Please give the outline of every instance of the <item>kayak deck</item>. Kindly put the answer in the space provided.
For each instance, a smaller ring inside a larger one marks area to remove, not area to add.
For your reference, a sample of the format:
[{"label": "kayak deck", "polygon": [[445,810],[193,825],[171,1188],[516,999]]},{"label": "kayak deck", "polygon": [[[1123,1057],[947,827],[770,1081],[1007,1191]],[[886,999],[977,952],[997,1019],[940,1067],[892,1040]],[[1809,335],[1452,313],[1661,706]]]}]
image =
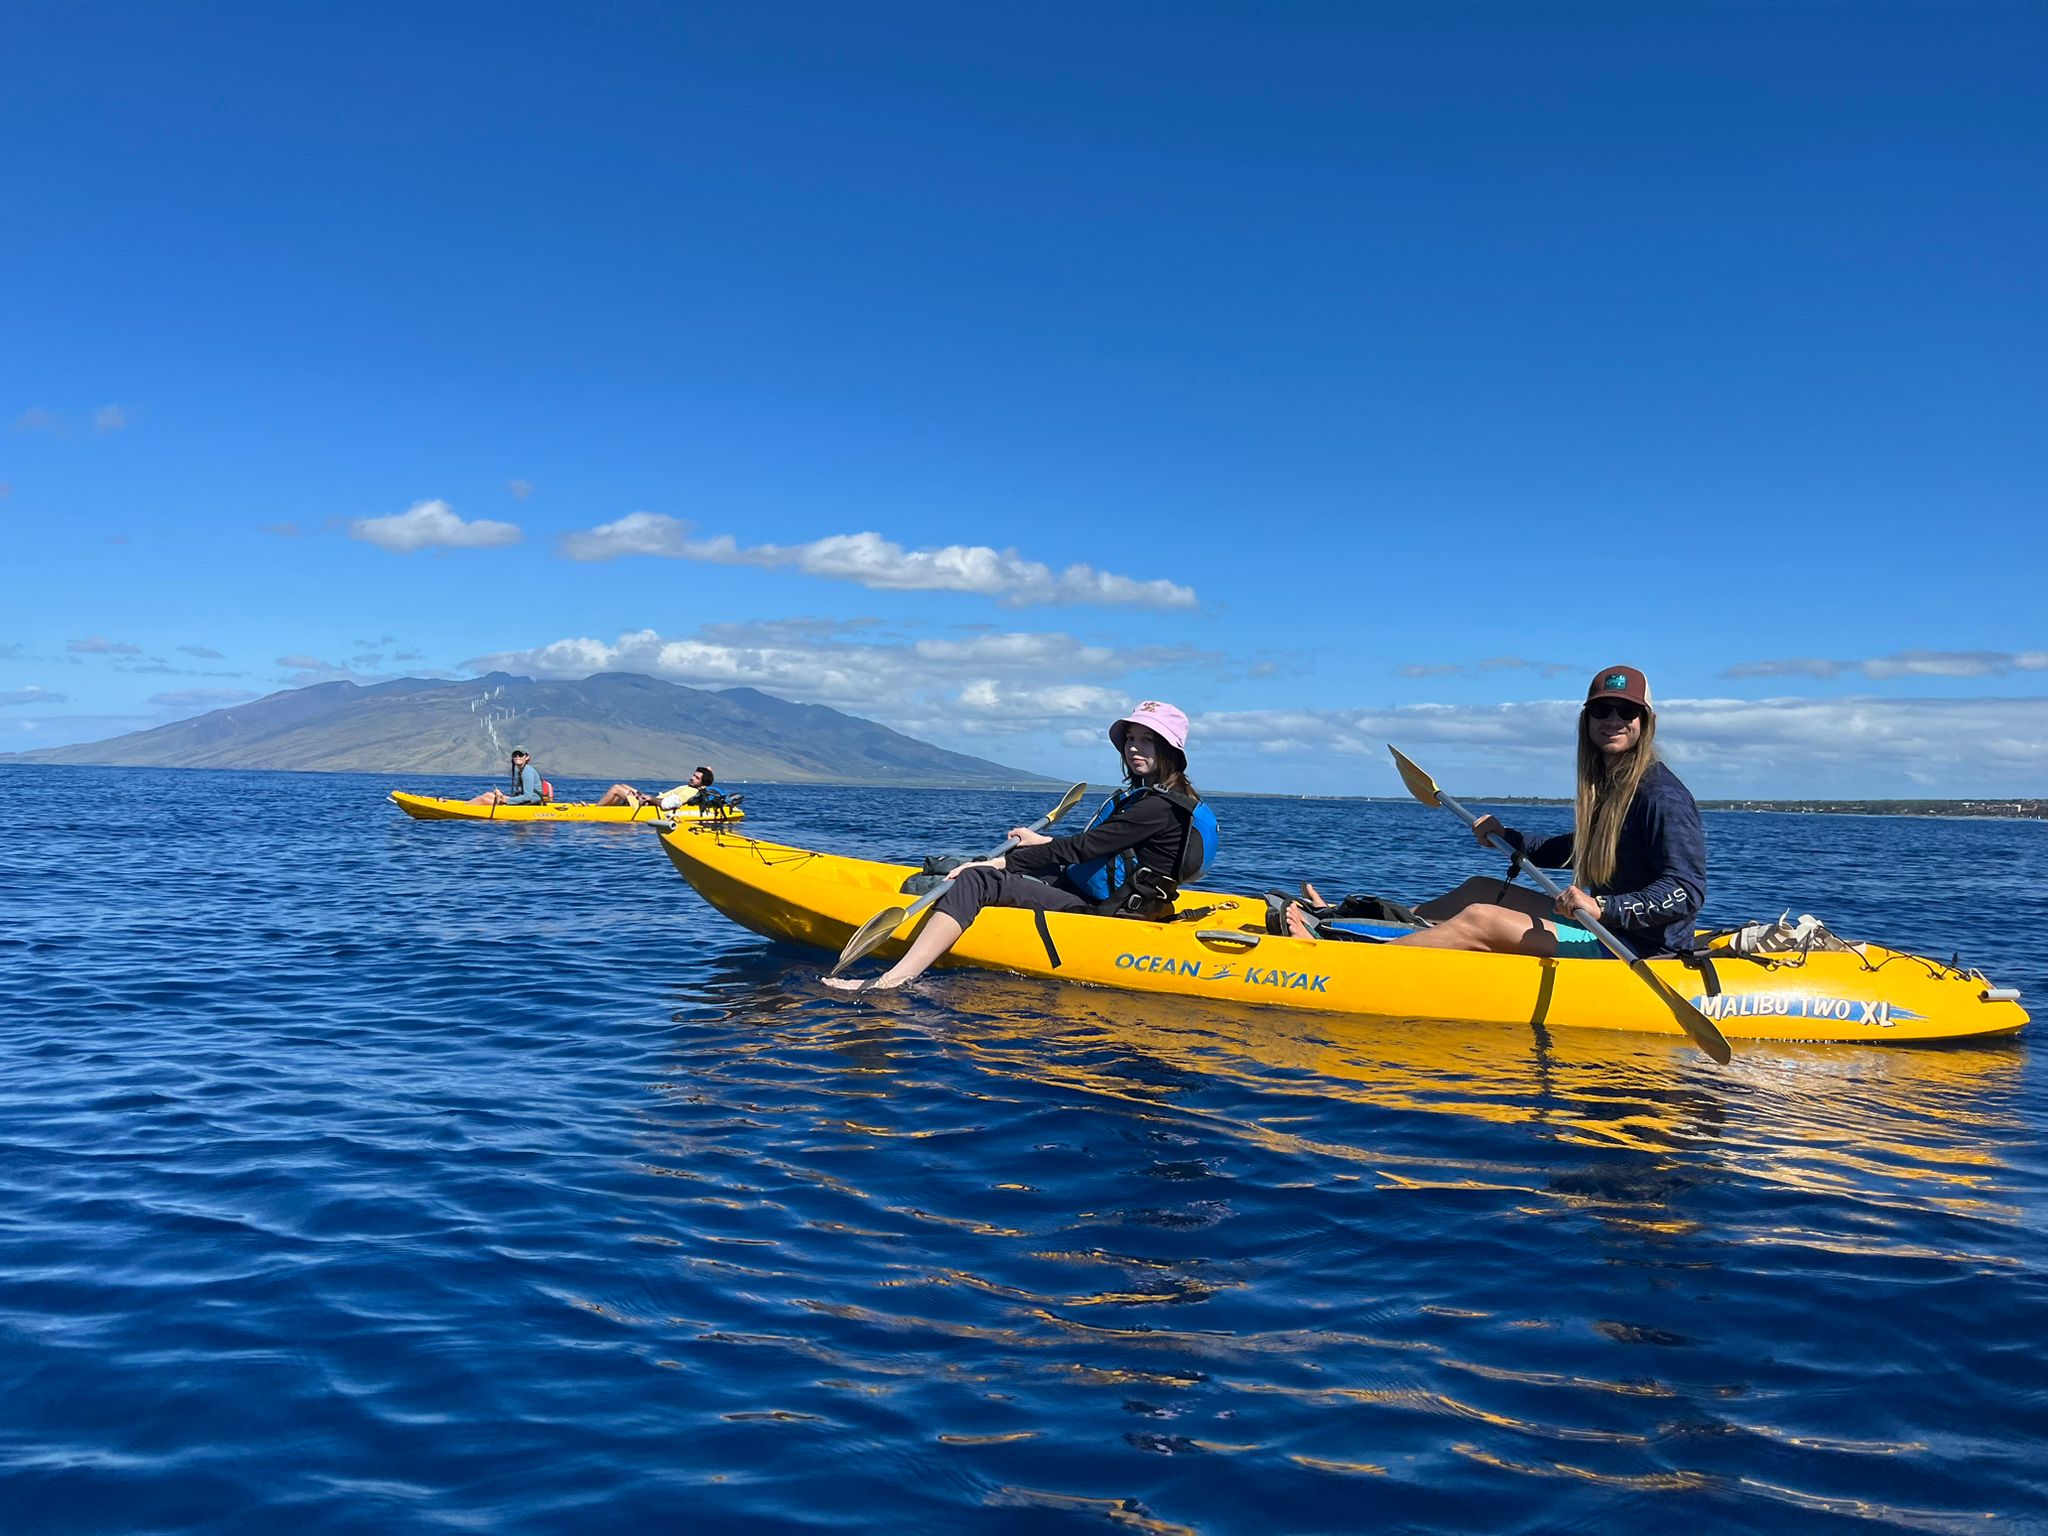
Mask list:
[{"label": "kayak deck", "polygon": [[[1029,911],[987,908],[942,962],[1092,983],[1132,991],[1387,1019],[1430,1019],[1524,1027],[1537,1025],[1682,1035],[1671,1009],[1627,967],[1608,959],[1548,959],[1269,935],[1263,899],[1187,890],[1170,924],[1062,912],[1045,915],[1046,939]],[[1868,944],[1864,954],[1837,952],[1745,958],[1717,950],[1699,967],[1674,959],[1649,962],[1659,979],[1711,1017],[1731,1040],[1904,1042],[2010,1036],[2028,1023],[2027,1013],[1976,973]],[[909,905],[899,886],[913,867],[843,857],[756,840],[713,825],[678,825],[662,833],[662,846],[684,879],[725,916],[762,935],[835,953],[861,924],[889,905]],[[877,955],[900,954],[915,925],[900,928]]]},{"label": "kayak deck", "polygon": [[589,802],[554,802],[539,804],[490,806],[465,799],[419,795],[393,790],[388,797],[409,815],[420,820],[492,821],[507,822],[565,821],[655,826],[663,821],[687,822],[736,821],[744,818],[745,811],[737,807],[701,811],[692,805],[669,813],[651,802],[640,806],[604,806]]}]

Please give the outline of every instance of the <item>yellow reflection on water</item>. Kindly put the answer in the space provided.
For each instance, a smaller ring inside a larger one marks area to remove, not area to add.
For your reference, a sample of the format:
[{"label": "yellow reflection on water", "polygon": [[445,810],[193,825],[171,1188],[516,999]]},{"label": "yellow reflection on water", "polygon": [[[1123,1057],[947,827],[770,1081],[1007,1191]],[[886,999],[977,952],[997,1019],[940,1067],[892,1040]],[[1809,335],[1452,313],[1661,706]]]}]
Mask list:
[{"label": "yellow reflection on water", "polygon": [[[1385,1156],[1332,1134],[1332,1104],[1536,1128],[1550,1141],[1659,1159],[1722,1161],[1751,1179],[1838,1198],[2015,1220],[2001,1149],[2024,1132],[2017,1103],[2024,1044],[1936,1049],[1775,1045],[1715,1070],[1681,1041],[1423,1021],[1389,1022],[1222,1008],[1194,999],[1097,994],[1023,978],[961,973],[945,978],[946,1038],[987,1072],[1202,1117],[1197,1101],[1228,1100],[1232,1133],[1277,1151],[1372,1165],[1369,1175],[1384,1184],[1439,1188],[1524,1188],[1527,1168],[1466,1161],[1454,1168],[1389,1169]],[[1237,1096],[1204,1092],[1222,1084],[1246,1090]],[[917,1015],[929,1028],[929,1003]]]}]

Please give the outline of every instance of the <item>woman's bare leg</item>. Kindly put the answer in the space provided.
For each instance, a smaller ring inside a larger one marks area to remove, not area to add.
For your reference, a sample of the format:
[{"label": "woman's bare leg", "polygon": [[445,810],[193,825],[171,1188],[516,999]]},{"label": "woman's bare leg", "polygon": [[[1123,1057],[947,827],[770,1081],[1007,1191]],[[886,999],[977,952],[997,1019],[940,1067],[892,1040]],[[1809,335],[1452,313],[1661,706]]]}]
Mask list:
[{"label": "woman's bare leg", "polygon": [[1560,953],[1555,929],[1549,920],[1518,908],[1482,903],[1466,907],[1433,927],[1418,930],[1389,941],[1391,945],[1555,957]]},{"label": "woman's bare leg", "polygon": [[965,930],[963,925],[943,912],[934,911],[920,930],[906,954],[878,978],[866,983],[843,977],[825,977],[826,985],[845,990],[884,990],[896,988],[919,976],[954,945]]}]

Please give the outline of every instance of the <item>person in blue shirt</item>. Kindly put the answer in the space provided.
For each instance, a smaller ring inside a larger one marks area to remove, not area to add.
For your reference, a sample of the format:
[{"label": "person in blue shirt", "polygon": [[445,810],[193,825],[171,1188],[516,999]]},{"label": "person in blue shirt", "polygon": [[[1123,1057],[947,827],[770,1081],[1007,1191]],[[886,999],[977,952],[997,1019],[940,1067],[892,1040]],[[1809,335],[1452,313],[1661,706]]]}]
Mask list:
[{"label": "person in blue shirt", "polygon": [[1590,914],[1639,958],[1690,952],[1706,889],[1706,838],[1692,794],[1655,753],[1656,719],[1646,678],[1637,669],[1617,665],[1595,675],[1579,717],[1574,831],[1533,843],[1488,814],[1474,828],[1481,844],[1505,844],[1535,868],[1572,868],[1573,882],[1554,903],[1539,892],[1492,879],[1477,878],[1415,910],[1436,924],[1392,941],[1401,945],[1597,959],[1609,953],[1579,919]]},{"label": "person in blue shirt", "polygon": [[484,804],[511,804],[520,805],[544,803],[543,782],[540,772],[532,763],[531,756],[523,746],[515,746],[511,753],[511,772],[508,790],[492,789],[472,798],[471,803]]}]

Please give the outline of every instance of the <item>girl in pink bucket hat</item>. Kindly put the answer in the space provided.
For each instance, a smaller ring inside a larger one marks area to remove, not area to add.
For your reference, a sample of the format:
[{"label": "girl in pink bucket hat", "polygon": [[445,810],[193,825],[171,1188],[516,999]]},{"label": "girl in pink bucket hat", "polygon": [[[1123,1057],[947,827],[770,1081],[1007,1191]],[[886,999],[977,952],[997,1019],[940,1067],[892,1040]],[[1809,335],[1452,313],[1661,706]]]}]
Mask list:
[{"label": "girl in pink bucket hat", "polygon": [[[854,991],[893,988],[917,977],[950,950],[985,907],[1000,906],[1061,915],[1062,922],[1089,915],[1163,920],[1171,917],[1181,881],[1194,879],[1215,856],[1219,843],[1216,819],[1186,776],[1189,719],[1174,705],[1148,699],[1109,726],[1108,736],[1118,752],[1125,782],[1080,833],[1054,839],[1021,826],[1010,831],[1011,848],[996,858],[965,863],[947,874],[948,885],[905,955],[879,977],[867,982],[827,976],[826,985]],[[1043,915],[1038,928],[1050,954],[1057,955],[1055,932]]]}]

